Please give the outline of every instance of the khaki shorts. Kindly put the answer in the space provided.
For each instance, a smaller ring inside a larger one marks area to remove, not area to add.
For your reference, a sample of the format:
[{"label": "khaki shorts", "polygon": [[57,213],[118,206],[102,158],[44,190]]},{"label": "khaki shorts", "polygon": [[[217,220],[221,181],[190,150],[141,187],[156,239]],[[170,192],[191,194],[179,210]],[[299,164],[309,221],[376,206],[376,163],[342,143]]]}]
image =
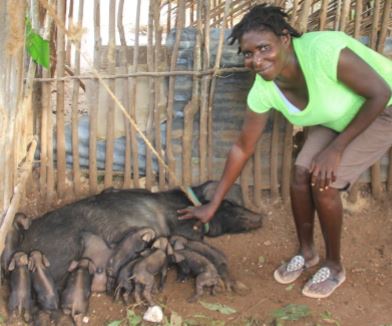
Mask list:
[{"label": "khaki shorts", "polygon": [[[360,176],[360,175],[381,158],[383,154],[387,152],[392,145],[392,107],[387,107],[366,130],[359,135],[348,145],[343,154],[337,172],[336,181],[329,186],[338,189],[348,189]],[[338,134],[337,132],[328,128],[321,126],[309,127],[308,135],[303,147],[295,161],[295,165],[301,166],[309,169],[312,161],[316,154],[323,150]]]}]

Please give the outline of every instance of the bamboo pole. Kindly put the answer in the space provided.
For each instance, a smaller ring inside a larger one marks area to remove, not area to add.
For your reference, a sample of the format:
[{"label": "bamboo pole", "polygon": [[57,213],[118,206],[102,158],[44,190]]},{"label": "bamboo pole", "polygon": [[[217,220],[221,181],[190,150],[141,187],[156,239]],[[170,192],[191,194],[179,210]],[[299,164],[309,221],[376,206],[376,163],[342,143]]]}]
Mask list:
[{"label": "bamboo pole", "polygon": [[[148,32],[147,55],[147,71],[153,71],[154,62],[153,41],[154,21],[153,17],[154,7],[154,1],[150,1],[148,23]],[[149,81],[150,94],[149,99],[149,109],[146,128],[146,134],[148,139],[153,143],[153,106],[153,101],[155,97],[155,93],[154,82],[152,78],[150,78]],[[145,168],[146,174],[146,189],[151,190],[153,183],[152,153],[150,149],[146,147],[146,164]]]},{"label": "bamboo pole", "polygon": [[[156,77],[154,80],[155,97],[154,100],[154,114],[155,136],[154,134],[155,142],[155,147],[158,152],[162,153],[161,127],[160,122],[162,108],[161,101],[161,93],[160,89],[164,82],[161,77]],[[162,38],[162,28],[160,25],[160,1],[155,1],[154,4],[154,13],[153,11],[154,19],[155,45],[154,52],[154,71],[159,71],[160,67],[161,57],[162,57],[161,53],[162,47],[161,48]],[[165,186],[165,170],[163,165],[158,161],[158,167],[159,189],[163,190]]]},{"label": "bamboo pole", "polygon": [[[73,180],[74,194],[78,197],[81,192],[81,181],[79,147],[79,136],[78,129],[79,125],[78,110],[78,105],[80,85],[80,79],[75,79],[73,83],[72,106],[71,104],[72,116],[72,140],[73,174]],[[80,73],[80,51],[81,41],[79,40],[74,43],[75,49],[75,54],[74,52],[75,59],[74,70],[76,75]],[[78,17],[78,25],[82,26],[83,14],[84,0],[79,0]]]},{"label": "bamboo pole", "polygon": [[[115,117],[115,104],[109,96],[107,116],[106,133],[105,169],[104,186],[106,188],[111,187],[113,182],[113,165],[114,145]],[[110,0],[109,5],[109,24],[108,29],[109,33],[108,50],[107,60],[108,64],[108,69],[110,73],[114,74],[116,62],[115,63],[116,49],[116,44],[115,40],[116,34],[115,28],[116,8],[116,0]],[[109,87],[112,92],[115,93],[115,80],[109,80]]]},{"label": "bamboo pole", "polygon": [[[123,22],[124,0],[119,0],[117,15],[117,27],[120,38],[121,48],[121,62],[122,70],[127,73],[128,72],[127,51],[127,46],[124,29]],[[124,118],[125,142],[124,172],[123,188],[130,188],[131,184],[131,148],[130,129],[130,125],[128,121]],[[130,114],[129,102],[129,98],[127,94],[129,87],[128,79],[125,79],[123,83],[124,101],[124,106]]]},{"label": "bamboo pole", "polygon": [[[94,80],[93,88],[97,96],[93,97],[94,102],[91,106],[89,110],[89,186],[90,194],[94,194],[98,192],[97,177],[97,165],[96,160],[97,154],[96,150],[97,150],[96,142],[97,134],[97,118],[99,103],[99,90],[100,88],[98,80]],[[94,67],[99,70],[100,60],[101,37],[100,34],[100,0],[94,0]]]},{"label": "bamboo pole", "polygon": [[[200,181],[203,182],[207,180],[208,176],[207,164],[208,140],[208,107],[209,97],[208,90],[210,86],[211,79],[210,75],[203,75],[201,83],[201,92],[200,115],[200,128],[199,132],[200,136],[199,140],[200,174]],[[209,69],[210,63],[210,7],[210,0],[204,0],[204,23],[204,35],[203,58],[203,70]]]},{"label": "bamboo pole", "polygon": [[[211,83],[209,99],[208,112],[208,156],[207,170],[208,168],[208,178],[211,179],[213,172],[213,139],[212,141],[213,133],[212,112],[213,106],[214,96],[216,84],[216,72],[212,78]],[[231,4],[231,0],[227,0],[225,3],[225,7],[223,19],[221,24],[221,28],[217,48],[216,57],[214,66],[214,70],[217,71],[220,66],[223,49],[224,35],[225,27]]]},{"label": "bamboo pole", "polygon": [[[173,151],[172,141],[173,111],[174,102],[175,82],[175,74],[169,77],[168,91],[167,108],[166,112],[167,112],[166,150],[167,156],[168,166],[171,171],[175,171],[175,159]],[[171,55],[170,64],[170,70],[171,72],[175,71],[180,44],[182,33],[184,27],[185,21],[185,0],[178,0],[177,6],[176,25],[176,36]],[[169,174],[169,186],[175,186],[174,180]]]},{"label": "bamboo pole", "polygon": [[[61,81],[57,81],[56,114],[56,127],[57,149],[57,193],[60,198],[64,196],[65,189],[66,173],[65,148],[64,109],[64,103],[65,95],[64,82]],[[57,70],[56,74],[61,77],[64,76],[65,52],[65,37],[63,29],[59,28],[57,31],[57,44],[56,63],[57,61],[56,70]],[[58,0],[57,5],[57,16],[65,21],[65,4],[64,0]]]},{"label": "bamboo pole", "polygon": [[[193,124],[195,115],[199,109],[200,102],[200,98],[199,94],[200,90],[200,79],[194,76],[192,82],[192,94],[191,101],[184,107],[184,119],[183,142],[182,144],[183,148],[183,159],[182,163],[183,179],[183,184],[188,185],[192,185],[192,173],[193,169],[192,162],[193,140]],[[200,1],[198,1],[197,8],[197,22],[196,35],[193,56],[193,70],[197,71],[201,69],[201,28],[202,30],[201,21],[201,6]]]},{"label": "bamboo pole", "polygon": [[[132,161],[133,183],[134,187],[139,187],[139,173],[138,150],[138,146],[136,136],[136,132],[135,128],[131,124],[130,132],[131,148],[133,163]],[[138,0],[136,8],[135,31],[135,41],[133,51],[133,59],[132,72],[136,74],[137,70],[139,53],[139,38],[140,20],[141,4],[141,0]],[[130,83],[130,92],[129,96],[130,108],[130,117],[135,120],[136,116],[136,91],[137,81],[135,78],[131,78]]]}]

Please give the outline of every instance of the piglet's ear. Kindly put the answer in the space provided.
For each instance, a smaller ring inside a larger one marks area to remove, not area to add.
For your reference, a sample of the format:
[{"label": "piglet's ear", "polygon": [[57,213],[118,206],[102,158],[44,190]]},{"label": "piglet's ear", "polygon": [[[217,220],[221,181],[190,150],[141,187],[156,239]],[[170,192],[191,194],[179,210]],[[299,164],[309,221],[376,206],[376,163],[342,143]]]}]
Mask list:
[{"label": "piglet's ear", "polygon": [[48,259],[45,255],[42,255],[42,260],[45,267],[49,267],[50,265],[50,263]]},{"label": "piglet's ear", "polygon": [[30,257],[28,261],[28,267],[29,271],[35,272],[35,265],[33,259]]},{"label": "piglet's ear", "polygon": [[8,267],[8,271],[13,271],[15,268],[15,263],[16,265],[15,258],[12,258],[10,262]]},{"label": "piglet's ear", "polygon": [[77,261],[73,260],[70,264],[68,270],[68,272],[72,272],[73,271],[78,267],[79,263]]},{"label": "piglet's ear", "polygon": [[93,275],[96,271],[97,269],[94,263],[93,262],[89,262],[88,265],[88,269],[90,274]]}]

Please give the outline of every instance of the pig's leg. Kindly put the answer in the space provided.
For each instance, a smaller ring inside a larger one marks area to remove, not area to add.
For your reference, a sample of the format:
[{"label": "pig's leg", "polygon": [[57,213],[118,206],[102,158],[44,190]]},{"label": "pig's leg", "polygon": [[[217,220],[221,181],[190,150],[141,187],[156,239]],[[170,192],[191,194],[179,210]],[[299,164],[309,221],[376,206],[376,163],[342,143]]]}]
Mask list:
[{"label": "pig's leg", "polygon": [[141,298],[142,284],[138,283],[139,282],[135,282],[135,286],[134,297],[136,304],[140,305],[142,301]]},{"label": "pig's leg", "polygon": [[146,300],[148,302],[149,306],[152,306],[156,304],[153,302],[151,294],[153,286],[154,286],[154,276],[150,275],[146,275],[145,279],[146,278],[144,286],[143,296]]}]

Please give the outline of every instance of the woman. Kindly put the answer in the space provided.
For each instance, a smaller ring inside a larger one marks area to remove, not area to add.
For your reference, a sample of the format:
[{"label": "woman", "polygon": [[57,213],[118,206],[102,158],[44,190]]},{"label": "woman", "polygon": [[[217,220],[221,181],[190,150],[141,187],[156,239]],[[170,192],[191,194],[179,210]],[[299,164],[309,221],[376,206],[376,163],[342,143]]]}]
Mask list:
[{"label": "woman", "polygon": [[247,100],[248,107],[241,132],[238,139],[229,152],[224,171],[211,202],[206,205],[180,210],[180,219],[196,218],[205,223],[210,220],[230,187],[236,180],[249,157],[253,154],[256,144],[262,133],[268,118],[268,112],[272,109],[278,110],[293,124],[310,127],[307,139],[296,160],[291,188],[291,205],[300,248],[293,257],[276,269],[274,277],[277,282],[285,284],[295,281],[305,269],[317,265],[320,261],[314,245],[313,235],[315,212],[319,218],[326,248],[325,260],[315,274],[305,285],[302,293],[307,297],[322,298],[329,296],[345,279],[345,271],[341,262],[340,247],[342,220],[342,205],[339,192],[348,189],[363,172],[383,155],[392,146],[392,100],[391,96],[392,74],[392,62],[344,33],[335,31],[310,32],[302,35],[286,22],[287,15],[278,7],[263,4],[255,7],[234,27],[231,36],[231,44],[238,41],[245,65],[257,74]]}]

